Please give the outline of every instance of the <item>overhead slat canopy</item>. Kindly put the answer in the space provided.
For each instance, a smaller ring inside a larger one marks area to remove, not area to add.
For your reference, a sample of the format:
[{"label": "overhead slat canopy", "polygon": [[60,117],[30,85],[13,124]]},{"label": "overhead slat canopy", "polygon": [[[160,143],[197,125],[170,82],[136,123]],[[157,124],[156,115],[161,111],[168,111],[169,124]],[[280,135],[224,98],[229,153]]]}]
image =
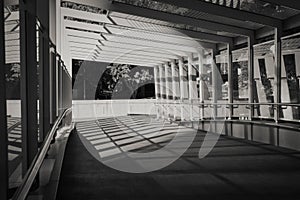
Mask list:
[{"label": "overhead slat canopy", "polygon": [[217,43],[230,43],[233,41],[231,37],[197,31],[191,27],[184,27],[173,23],[160,21],[125,13],[118,12],[92,7],[85,7],[88,9],[82,9],[82,5],[62,2],[62,18],[64,26],[63,32],[67,42],[71,57],[78,59],[99,61],[113,63],[130,64],[148,66],[153,66],[165,63],[184,56],[188,56],[194,54],[198,54],[202,49],[211,48],[215,48]]},{"label": "overhead slat canopy", "polygon": [[[260,0],[251,1],[241,0],[222,0],[218,1],[204,0],[193,0],[189,1],[171,0],[115,0],[111,1],[105,0],[97,1],[89,0],[85,1],[81,0],[71,0],[62,3],[62,10],[67,40],[70,47],[71,55],[81,56],[92,60],[105,61],[116,56],[122,57],[122,61],[127,61],[147,64],[152,63],[157,64],[184,56],[195,55],[203,49],[215,49],[217,44],[233,44],[236,38],[255,38],[255,33],[260,31],[266,27],[281,29],[284,27],[285,20],[300,14],[293,1],[289,7],[285,2],[282,6],[272,2]],[[81,20],[77,17],[82,16]]]},{"label": "overhead slat canopy", "polygon": [[[264,30],[271,30],[268,28],[280,28],[291,27],[291,23],[300,18],[300,10],[298,0],[217,0],[192,0],[186,1],[174,0],[73,0],[61,1],[62,26],[61,33],[62,45],[71,58],[110,62],[115,61],[122,62],[139,65],[152,66],[190,55],[196,56],[201,49],[225,48],[227,44],[236,44],[236,40],[245,42],[247,37],[255,38],[257,34],[264,35]],[[19,15],[18,6],[14,6],[19,1],[5,0],[5,28],[6,62],[19,62]]]}]

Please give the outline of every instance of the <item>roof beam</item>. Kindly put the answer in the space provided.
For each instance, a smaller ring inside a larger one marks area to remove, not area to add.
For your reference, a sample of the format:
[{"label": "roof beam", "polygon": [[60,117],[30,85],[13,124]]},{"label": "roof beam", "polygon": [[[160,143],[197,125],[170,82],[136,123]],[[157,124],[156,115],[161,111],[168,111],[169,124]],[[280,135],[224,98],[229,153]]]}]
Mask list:
[{"label": "roof beam", "polygon": [[294,9],[299,10],[300,10],[300,5],[299,0],[264,0],[264,2],[267,2],[272,4],[279,5]]},{"label": "roof beam", "polygon": [[227,25],[220,23],[207,21],[205,20],[200,20],[182,16],[163,12],[150,9],[143,8],[131,5],[126,4],[108,0],[69,0],[72,2],[96,7],[122,13],[143,17],[178,24],[184,24],[196,27],[200,27],[204,29],[215,31],[219,34],[223,33],[223,32],[246,36],[253,36],[255,31],[247,29],[234,26]]},{"label": "roof beam", "polygon": [[220,23],[203,20],[186,17],[174,14],[159,11],[135,6],[117,2],[112,1],[114,2],[110,8],[111,11],[119,12],[137,16],[169,22],[177,24],[185,24],[196,27],[200,27],[204,29],[215,31],[219,33],[225,32],[240,35],[246,36],[250,36],[254,34],[254,31],[252,30],[247,29],[239,27],[227,25]]},{"label": "roof beam", "polygon": [[181,1],[183,0],[155,0],[159,2],[177,6],[177,7],[181,7],[190,9],[205,13],[224,17],[242,21],[246,22],[248,21],[268,26],[275,27],[282,27],[282,21],[271,17],[254,13],[223,6],[216,4],[203,1],[195,0]]}]

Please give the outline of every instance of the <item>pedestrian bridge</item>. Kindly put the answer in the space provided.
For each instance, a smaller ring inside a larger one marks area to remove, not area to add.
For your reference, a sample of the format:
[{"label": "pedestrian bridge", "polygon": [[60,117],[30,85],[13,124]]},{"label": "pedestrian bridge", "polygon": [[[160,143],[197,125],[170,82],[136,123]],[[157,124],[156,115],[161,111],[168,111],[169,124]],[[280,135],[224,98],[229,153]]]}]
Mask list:
[{"label": "pedestrian bridge", "polygon": [[297,0],[98,0],[3,0],[0,4],[0,155],[0,199],[26,200],[37,199],[53,200],[58,199],[201,199],[299,199],[300,151],[300,5]]}]

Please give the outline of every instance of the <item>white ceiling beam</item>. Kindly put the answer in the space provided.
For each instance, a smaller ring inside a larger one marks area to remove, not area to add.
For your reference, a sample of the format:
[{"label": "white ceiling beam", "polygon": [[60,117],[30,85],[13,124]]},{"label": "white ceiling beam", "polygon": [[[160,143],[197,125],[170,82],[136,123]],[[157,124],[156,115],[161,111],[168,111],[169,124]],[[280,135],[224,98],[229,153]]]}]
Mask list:
[{"label": "white ceiling beam", "polygon": [[150,67],[158,65],[164,63],[158,63],[142,62],[130,60],[119,60],[121,59],[116,60],[112,60],[109,58],[101,58],[93,59],[92,57],[88,57],[83,55],[75,54],[74,54],[70,56],[74,59],[89,60],[91,60],[101,62],[109,63],[124,64],[134,65],[141,66],[148,66]]},{"label": "white ceiling beam", "polygon": [[109,54],[102,54],[89,53],[81,51],[73,51],[72,50],[71,55],[83,55],[87,57],[91,56],[91,57],[95,56],[97,58],[104,58],[109,59],[113,62],[115,60],[128,60],[141,62],[154,63],[158,62],[161,63],[172,61],[169,59],[154,59],[147,57],[135,57],[131,55],[124,55],[116,56]]},{"label": "white ceiling beam", "polygon": [[[154,54],[149,52],[145,53],[135,52],[131,51],[123,52],[111,50],[105,50],[101,51],[97,49],[98,50],[92,49],[90,49],[87,51],[97,53],[98,51],[100,54],[101,55],[111,55],[115,57],[121,56],[126,57],[146,58],[150,58],[154,60],[163,60],[167,61],[171,59],[177,59],[178,57],[179,56],[169,55],[165,55],[165,56],[158,54]],[[88,50],[84,49],[74,47],[70,47],[70,50],[73,51],[77,51],[81,52]]]},{"label": "white ceiling beam", "polygon": [[103,26],[102,26],[95,24],[91,24],[82,22],[67,20],[65,20],[64,25],[65,23],[65,27],[69,27],[79,29],[88,31],[101,32],[106,32],[106,31]]}]

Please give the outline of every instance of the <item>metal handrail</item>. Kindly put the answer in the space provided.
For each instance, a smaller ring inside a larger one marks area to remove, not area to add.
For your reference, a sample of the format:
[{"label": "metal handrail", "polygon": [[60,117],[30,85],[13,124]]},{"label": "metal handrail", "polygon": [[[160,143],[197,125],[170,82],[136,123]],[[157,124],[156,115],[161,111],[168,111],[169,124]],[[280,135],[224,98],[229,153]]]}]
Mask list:
[{"label": "metal handrail", "polygon": [[26,174],[24,177],[22,182],[20,186],[19,186],[12,199],[15,200],[25,200],[35,179],[42,164],[49,148],[52,140],[59,126],[59,125],[64,118],[68,114],[70,113],[72,109],[68,108],[61,114],[55,122],[55,123],[47,135],[45,140],[40,150],[35,157]]}]

